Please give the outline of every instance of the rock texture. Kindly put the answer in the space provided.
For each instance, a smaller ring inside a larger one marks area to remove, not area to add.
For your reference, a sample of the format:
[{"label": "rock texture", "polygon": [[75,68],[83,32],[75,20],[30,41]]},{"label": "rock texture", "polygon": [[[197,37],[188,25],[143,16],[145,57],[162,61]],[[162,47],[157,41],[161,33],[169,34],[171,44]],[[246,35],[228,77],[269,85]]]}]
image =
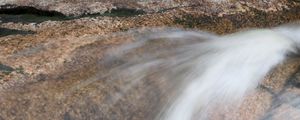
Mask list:
[{"label": "rock texture", "polygon": [[[1,0],[0,12],[10,14],[9,10],[26,9],[31,13],[40,16],[39,12],[53,15],[58,18],[45,18],[41,20],[28,22],[16,21],[14,17],[10,18],[6,15],[1,16],[0,31],[10,31],[0,35],[0,59],[0,119],[18,120],[23,119],[37,120],[42,119],[62,119],[71,120],[75,119],[134,120],[152,120],[159,110],[161,104],[165,104],[165,97],[169,95],[164,92],[164,83],[160,83],[153,77],[139,83],[129,90],[130,94],[121,95],[125,83],[121,81],[111,81],[107,78],[100,77],[110,67],[97,64],[106,57],[105,52],[109,49],[133,41],[136,36],[145,32],[145,28],[152,27],[177,27],[185,29],[198,29],[223,34],[234,32],[241,29],[256,27],[270,27],[285,23],[296,21],[300,19],[300,7],[299,2],[290,0],[254,1],[247,0],[243,1],[226,1],[220,2],[191,0],[155,1],[98,0],[82,2],[78,0],[58,0],[54,1],[32,0]],[[271,72],[257,92],[250,95],[245,101],[239,111],[233,112],[227,109],[217,115],[215,119],[237,119],[241,118],[248,119],[268,118],[281,119],[280,111],[288,109],[292,112],[291,119],[297,117],[299,104],[291,102],[299,97],[299,58],[292,58]],[[113,13],[103,15],[108,11],[112,11],[113,9],[134,10],[144,11],[133,16],[123,16],[122,12],[109,16]],[[60,15],[73,16],[80,16],[99,12],[102,16],[88,16],[77,18],[65,18]],[[86,81],[96,81],[84,87],[80,87]],[[283,105],[277,106],[274,101],[280,101]],[[277,113],[275,114],[264,114],[262,113]],[[272,112],[270,108],[276,108]],[[32,8],[37,11],[32,12]]]},{"label": "rock texture", "polygon": [[292,2],[294,1],[282,0],[261,0],[255,1],[247,0],[243,1],[229,0],[46,0],[48,1],[40,0],[1,0],[0,5],[0,9],[20,9],[23,7],[32,7],[41,10],[50,11],[54,11],[69,16],[78,16],[86,14],[102,14],[106,12],[111,12],[111,10],[119,10],[117,9],[126,10],[139,10],[143,11],[147,13],[159,12],[164,11],[170,9],[175,9],[188,7],[203,6],[197,12],[203,12],[209,14],[220,14],[220,15],[228,13],[245,12],[252,8],[267,11],[276,11],[285,9],[289,9],[286,3]]}]

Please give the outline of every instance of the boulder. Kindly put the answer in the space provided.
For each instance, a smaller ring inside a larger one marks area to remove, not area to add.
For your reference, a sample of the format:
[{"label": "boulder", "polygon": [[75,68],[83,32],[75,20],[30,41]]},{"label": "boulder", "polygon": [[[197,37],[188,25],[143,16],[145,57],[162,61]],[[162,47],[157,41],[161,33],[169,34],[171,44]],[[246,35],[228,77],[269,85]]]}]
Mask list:
[{"label": "boulder", "polygon": [[[131,86],[128,82],[120,79],[114,80],[102,76],[110,70],[110,66],[100,64],[107,56],[107,51],[136,40],[138,36],[149,33],[148,28],[157,28],[161,30],[172,27],[207,31],[222,35],[248,28],[265,28],[296,21],[300,19],[300,6],[299,1],[286,0],[282,1],[277,0],[267,1],[214,1],[176,0],[164,1],[154,0],[150,1],[102,0],[87,1],[69,0],[44,1],[40,0],[1,0],[0,12],[5,13],[1,18],[0,30],[15,31],[0,35],[0,118],[13,120],[24,119],[36,120],[43,119],[62,119],[71,120],[75,119],[132,120],[153,120],[170,98],[170,93],[165,88],[168,83],[162,82],[154,76],[150,77]],[[298,119],[295,114],[299,114],[298,103],[293,102],[299,95],[299,58],[293,57],[273,70],[266,78],[256,92],[247,96],[239,111],[233,111],[229,108],[221,108],[212,113],[214,119],[267,119],[271,118],[282,119],[281,111],[292,111],[290,116]],[[14,19],[19,18],[26,13],[12,13],[11,10],[28,10],[26,14],[30,13],[42,18],[43,20],[24,22]],[[123,15],[122,10],[134,12],[143,11],[133,15]],[[95,16],[83,16],[87,14],[100,14]],[[48,16],[58,17],[53,19]],[[280,102],[282,106],[275,104]],[[157,43],[161,46],[166,45]]]}]

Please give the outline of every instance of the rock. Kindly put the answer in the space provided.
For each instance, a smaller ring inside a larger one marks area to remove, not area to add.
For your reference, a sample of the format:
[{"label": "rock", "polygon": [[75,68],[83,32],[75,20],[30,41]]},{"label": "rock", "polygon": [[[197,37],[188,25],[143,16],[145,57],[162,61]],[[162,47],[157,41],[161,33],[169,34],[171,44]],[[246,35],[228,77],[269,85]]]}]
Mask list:
[{"label": "rock", "polygon": [[[0,119],[97,119],[152,120],[166,102],[169,96],[164,87],[168,83],[160,83],[154,76],[138,83],[130,89],[122,87],[128,83],[121,80],[112,81],[108,78],[100,76],[109,70],[109,66],[102,66],[98,63],[106,57],[106,51],[120,45],[132,42],[136,35],[145,33],[145,27],[177,27],[185,29],[196,29],[210,31],[220,34],[225,34],[237,31],[241,29],[256,27],[269,27],[300,20],[300,4],[293,1],[266,1],[254,2],[250,1],[214,2],[203,1],[199,4],[193,0],[183,1],[177,0],[165,2],[155,1],[141,2],[135,1],[99,0],[95,2],[80,2],[76,0],[69,1],[13,0],[0,1],[2,6],[0,11],[25,6],[34,8],[38,13],[44,10],[48,14],[60,13],[67,16],[71,15],[78,16],[85,14],[104,13],[111,10],[124,8],[144,11],[145,13],[132,16],[91,16],[58,20],[45,20],[27,23],[15,21],[3,20],[0,27],[4,29],[10,29],[22,31],[34,31],[29,35],[11,34],[0,37],[0,63],[15,69],[19,68],[23,70],[14,71],[3,77],[6,81],[0,80]],[[228,119],[249,118],[266,118],[263,113],[275,112],[288,109],[297,112],[294,104],[287,104],[298,96],[298,88],[294,86],[298,78],[299,58],[293,58],[276,68],[265,80],[257,92],[248,96],[239,111],[235,112],[228,111],[215,115],[216,119],[223,119],[224,114]],[[280,100],[284,105],[270,112],[274,100]],[[123,93],[125,88],[130,94]],[[92,81],[91,85],[88,81]]]},{"label": "rock", "polygon": [[[251,9],[255,9],[267,11],[275,11],[279,10],[288,9],[287,3],[293,3],[290,1],[282,1],[278,0],[266,1],[265,0],[253,1],[250,0],[244,1],[216,0],[217,1],[205,0],[169,0],[149,0],[145,1],[133,0],[88,0],[84,1],[80,0],[71,0],[73,1],[65,0],[48,1],[40,0],[2,0],[0,4],[0,13],[6,10],[7,12],[15,12],[24,10],[29,9],[28,13],[29,12],[36,12],[51,11],[55,14],[54,12],[60,13],[67,16],[79,16],[87,14],[102,14],[111,12],[113,10],[118,10],[122,11],[127,10],[134,10],[136,11],[141,10],[147,13],[151,13],[173,9],[184,8],[192,8],[196,6],[201,6],[201,8],[196,11],[211,14],[217,14],[221,15],[229,13],[233,14],[237,12],[245,12]],[[14,10],[12,11],[8,11],[9,10]]]},{"label": "rock", "polygon": [[211,119],[218,120],[238,120],[242,119],[257,120],[266,120],[273,119],[280,120],[288,118],[290,120],[295,120],[299,119],[299,113],[300,101],[299,103],[300,95],[300,90],[297,84],[289,84],[290,79],[297,79],[295,75],[297,75],[300,73],[299,69],[300,65],[299,58],[294,58],[288,60],[284,63],[273,70],[266,78],[263,83],[255,92],[250,94],[246,96],[241,105],[238,109],[232,106],[224,108],[218,108],[217,111],[213,110],[213,118]]},{"label": "rock", "polygon": [[249,95],[244,99],[242,104],[241,104],[240,108],[232,107],[233,106],[226,107],[222,107],[214,109],[211,114],[213,120],[239,120],[244,119],[255,120],[262,119],[263,117],[268,111],[272,103],[272,95],[264,90],[259,89],[253,93]]}]

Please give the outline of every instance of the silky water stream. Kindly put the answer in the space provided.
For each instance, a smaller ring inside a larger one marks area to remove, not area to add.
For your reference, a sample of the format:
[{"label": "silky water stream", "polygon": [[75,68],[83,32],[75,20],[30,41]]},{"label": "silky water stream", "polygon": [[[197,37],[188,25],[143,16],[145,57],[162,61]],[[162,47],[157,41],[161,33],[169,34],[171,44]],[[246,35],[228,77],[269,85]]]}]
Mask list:
[{"label": "silky water stream", "polygon": [[[77,48],[70,53],[62,66],[49,74],[42,74],[35,77],[36,81],[6,92],[1,93],[0,105],[2,109],[0,118],[31,119],[63,119],[67,120],[86,119],[113,120],[235,120],[247,119],[251,120],[258,119],[267,120],[276,119],[299,119],[300,92],[298,86],[299,73],[292,74],[285,87],[289,88],[280,91],[272,90],[272,86],[264,85],[265,78],[271,73],[271,82],[280,83],[275,76],[281,76],[291,67],[284,62],[292,58],[292,63],[299,63],[297,58],[300,41],[300,25],[295,23],[267,29],[251,29],[225,35],[221,35],[195,30],[183,30],[171,28],[146,28],[100,36],[98,35],[86,36],[72,39],[72,42],[81,41],[86,41],[90,43]],[[11,56],[12,59],[21,58],[30,60],[31,55],[44,56],[58,49],[49,49],[59,45],[59,39],[54,42],[45,43],[37,47],[23,50]],[[278,66],[284,66],[280,69],[285,72],[270,72]]]},{"label": "silky water stream", "polygon": [[[151,97],[159,97],[163,100],[158,103],[148,101],[152,104],[158,104],[154,110],[151,119],[164,120],[199,120],[222,119],[243,119],[237,117],[217,118],[218,114],[228,114],[237,112],[244,100],[249,94],[254,93],[261,83],[266,75],[275,67],[280,64],[292,55],[298,55],[297,49],[300,45],[300,25],[285,25],[279,27],[267,29],[255,29],[247,30],[227,35],[220,36],[205,32],[173,29],[151,29],[152,32],[137,36],[135,41],[112,49],[107,52],[105,59],[97,63],[109,69],[95,79],[86,80],[75,87],[80,88],[92,84],[100,78],[110,79],[111,81],[115,81],[121,80],[122,84],[118,92],[114,93],[110,104],[114,104],[127,94],[131,94],[130,91],[143,81],[152,82],[147,79],[154,79],[161,86],[160,91],[163,95]],[[259,119],[268,120],[273,111],[271,107],[266,115],[262,115]],[[290,100],[294,105],[299,106],[299,97],[295,97]],[[294,118],[300,118],[297,114]],[[281,103],[274,103],[279,106]],[[153,91],[149,88],[147,91]],[[282,114],[283,119],[285,114]]]}]

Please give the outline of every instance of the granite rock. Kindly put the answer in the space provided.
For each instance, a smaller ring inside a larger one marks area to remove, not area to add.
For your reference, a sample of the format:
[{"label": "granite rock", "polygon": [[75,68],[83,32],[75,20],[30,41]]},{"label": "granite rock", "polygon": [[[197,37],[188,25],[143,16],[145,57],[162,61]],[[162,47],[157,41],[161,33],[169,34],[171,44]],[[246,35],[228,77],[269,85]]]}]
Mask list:
[{"label": "granite rock", "polygon": [[[112,81],[108,78],[100,77],[110,67],[99,65],[99,61],[106,57],[106,51],[120,45],[132,42],[136,35],[145,33],[146,28],[163,28],[175,27],[183,29],[192,29],[208,31],[220,34],[226,34],[249,28],[263,28],[296,21],[300,19],[300,7],[297,1],[246,1],[205,2],[198,3],[192,0],[185,1],[175,0],[164,4],[160,1],[133,1],[129,2],[101,0],[90,2],[81,2],[77,0],[68,1],[10,0],[1,1],[2,9],[9,9],[4,7],[28,6],[39,10],[54,11],[67,15],[80,16],[84,14],[103,13],[110,10],[123,8],[141,10],[146,13],[130,16],[88,16],[76,18],[59,20],[49,20],[28,23],[5,20],[1,18],[0,28],[22,31],[33,31],[29,34],[11,34],[0,37],[0,72],[0,119],[10,119],[14,120],[23,119],[102,119],[117,120],[121,119],[128,120],[152,120],[154,115],[158,114],[161,105],[165,104],[169,94],[165,90],[166,83],[162,83],[153,76],[137,84],[127,91],[131,94],[121,94],[125,84],[122,80]],[[248,119],[268,118],[281,119],[280,111],[287,110],[294,114],[298,114],[298,104],[293,102],[299,95],[299,58],[294,57],[274,69],[266,78],[255,94],[250,94],[237,112],[226,110],[214,114],[214,119],[236,119],[243,118]],[[278,107],[274,101],[279,101],[283,105]],[[85,82],[86,81],[94,81],[92,85]],[[3,74],[4,69],[10,71]]]},{"label": "granite rock", "polygon": [[288,9],[287,4],[297,1],[279,0],[260,0],[256,1],[252,0],[245,0],[241,1],[231,0],[46,0],[48,1],[42,0],[1,0],[0,5],[0,11],[3,10],[15,9],[15,10],[24,8],[25,7],[33,8],[44,11],[52,11],[60,13],[67,16],[79,16],[87,14],[103,14],[112,10],[139,10],[143,11],[147,13],[159,12],[171,9],[175,9],[189,7],[202,6],[201,9],[197,9],[197,12],[203,12],[208,14],[212,13],[222,15],[228,13],[234,14],[236,12],[245,12],[252,8],[267,11],[275,11],[284,9]]}]

